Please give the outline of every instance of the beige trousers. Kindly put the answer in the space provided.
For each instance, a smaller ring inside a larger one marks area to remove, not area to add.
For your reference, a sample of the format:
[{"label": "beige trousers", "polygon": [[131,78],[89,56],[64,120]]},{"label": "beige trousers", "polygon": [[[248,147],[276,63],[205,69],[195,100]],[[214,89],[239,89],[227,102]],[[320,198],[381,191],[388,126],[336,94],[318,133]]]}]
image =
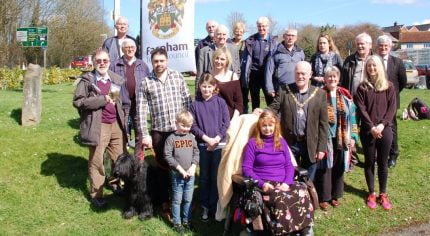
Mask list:
[{"label": "beige trousers", "polygon": [[103,187],[105,180],[105,170],[103,164],[103,156],[106,149],[113,163],[115,163],[119,155],[124,152],[124,146],[123,133],[117,122],[111,124],[101,124],[101,133],[100,142],[98,146],[89,146],[89,158],[88,167],[90,183],[90,198],[99,198],[103,197]]}]

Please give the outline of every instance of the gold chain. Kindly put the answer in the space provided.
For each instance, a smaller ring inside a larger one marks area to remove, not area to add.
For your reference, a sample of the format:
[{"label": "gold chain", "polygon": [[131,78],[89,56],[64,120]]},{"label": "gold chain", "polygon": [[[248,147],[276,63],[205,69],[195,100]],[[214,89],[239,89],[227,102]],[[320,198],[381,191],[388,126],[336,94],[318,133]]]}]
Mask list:
[{"label": "gold chain", "polygon": [[286,85],[286,87],[289,93],[295,102],[298,107],[302,109],[303,109],[306,104],[315,96],[317,91],[318,91],[319,88],[317,86],[316,88],[308,98],[302,103],[299,102],[294,94],[293,94],[288,85]]}]

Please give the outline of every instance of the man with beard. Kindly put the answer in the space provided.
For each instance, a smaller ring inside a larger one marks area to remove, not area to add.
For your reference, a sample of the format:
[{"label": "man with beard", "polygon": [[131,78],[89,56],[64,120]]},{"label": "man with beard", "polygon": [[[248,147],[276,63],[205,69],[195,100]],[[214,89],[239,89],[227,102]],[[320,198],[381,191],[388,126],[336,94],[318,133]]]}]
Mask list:
[{"label": "man with beard", "polygon": [[[124,81],[120,76],[108,70],[110,63],[109,54],[105,51],[101,50],[96,53],[94,57],[95,70],[82,76],[82,77],[76,88],[73,99],[73,104],[78,110],[81,122],[80,127],[80,137],[82,143],[89,146],[89,159],[88,168],[90,183],[90,203],[97,207],[105,207],[107,203],[103,198],[103,186],[105,182],[105,170],[103,164],[103,156],[106,150],[114,164],[120,154],[124,152],[124,126],[125,124],[120,89]],[[116,86],[116,95],[112,92]]]},{"label": "man with beard", "polygon": [[[151,53],[151,61],[153,70],[148,76],[144,78],[139,86],[137,97],[137,108],[138,124],[139,133],[142,134],[141,143],[142,147],[153,148],[155,152],[157,165],[156,171],[157,175],[157,181],[155,193],[159,195],[154,198],[162,205],[163,215],[166,219],[170,219],[170,210],[169,195],[168,191],[171,185],[169,175],[169,167],[164,157],[164,145],[168,136],[176,130],[176,115],[183,110],[187,110],[191,104],[191,98],[185,81],[180,73],[167,67],[168,62],[168,58],[166,50],[162,48],[156,48]],[[147,120],[148,110],[150,115],[151,125],[151,133],[148,132],[148,124]]]}]

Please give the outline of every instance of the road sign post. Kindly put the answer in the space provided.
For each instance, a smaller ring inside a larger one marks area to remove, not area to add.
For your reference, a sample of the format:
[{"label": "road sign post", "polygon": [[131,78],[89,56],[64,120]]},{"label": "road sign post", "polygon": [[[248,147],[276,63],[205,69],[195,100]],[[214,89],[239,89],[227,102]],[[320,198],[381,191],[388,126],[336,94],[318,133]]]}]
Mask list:
[{"label": "road sign post", "polygon": [[19,46],[24,47],[42,47],[44,60],[44,67],[46,67],[46,52],[48,45],[48,28],[46,27],[26,27],[22,28],[18,28],[16,33],[18,44]]}]

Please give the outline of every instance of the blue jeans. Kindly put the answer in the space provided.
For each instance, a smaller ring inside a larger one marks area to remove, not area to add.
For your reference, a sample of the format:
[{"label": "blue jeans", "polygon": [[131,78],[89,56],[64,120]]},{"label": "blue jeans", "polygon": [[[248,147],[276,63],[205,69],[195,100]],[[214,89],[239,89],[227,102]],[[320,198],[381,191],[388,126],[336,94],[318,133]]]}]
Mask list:
[{"label": "blue jeans", "polygon": [[199,182],[199,186],[201,203],[202,207],[209,209],[210,213],[215,213],[218,199],[217,180],[218,167],[221,159],[221,153],[222,149],[218,149],[212,152],[207,151],[207,147],[199,146],[200,155],[200,159],[199,166],[200,164]]},{"label": "blue jeans", "polygon": [[184,179],[180,173],[176,171],[171,171],[172,195],[172,201],[171,201],[173,221],[174,224],[181,224],[181,204],[182,206],[182,223],[186,223],[190,222],[191,218],[191,204],[193,196],[194,187],[194,183],[195,177],[193,176],[188,179]]},{"label": "blue jeans", "polygon": [[317,163],[311,163],[308,152],[307,148],[307,144],[306,141],[302,141],[304,142],[297,142],[293,144],[290,148],[296,159],[298,166],[307,169],[309,179],[313,181],[314,180],[317,167]]}]

